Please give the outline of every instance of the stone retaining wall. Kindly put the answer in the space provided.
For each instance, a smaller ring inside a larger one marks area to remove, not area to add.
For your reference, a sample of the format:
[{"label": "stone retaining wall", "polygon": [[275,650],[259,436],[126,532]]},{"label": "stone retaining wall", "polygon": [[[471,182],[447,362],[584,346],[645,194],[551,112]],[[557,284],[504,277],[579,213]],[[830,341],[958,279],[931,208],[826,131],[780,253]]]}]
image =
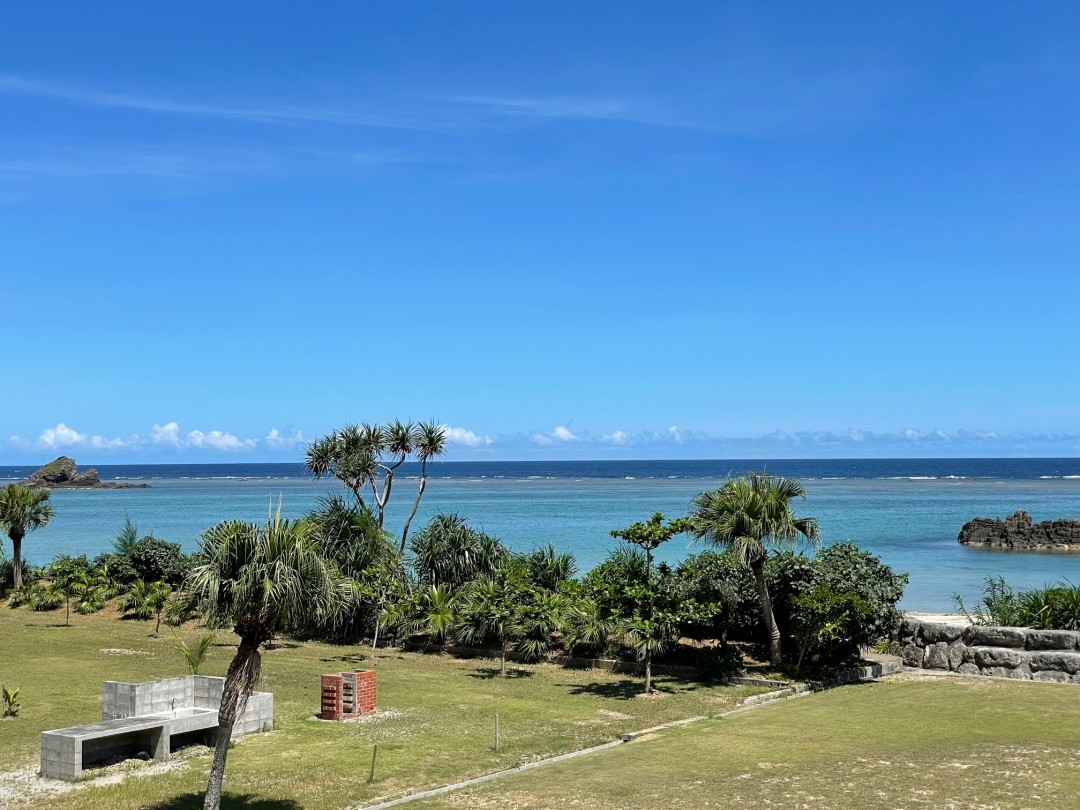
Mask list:
[{"label": "stone retaining wall", "polygon": [[903,662],[907,666],[927,669],[953,671],[960,674],[1042,681],[1080,683],[1080,632],[926,622],[907,616],[901,625],[900,640],[903,647]]}]

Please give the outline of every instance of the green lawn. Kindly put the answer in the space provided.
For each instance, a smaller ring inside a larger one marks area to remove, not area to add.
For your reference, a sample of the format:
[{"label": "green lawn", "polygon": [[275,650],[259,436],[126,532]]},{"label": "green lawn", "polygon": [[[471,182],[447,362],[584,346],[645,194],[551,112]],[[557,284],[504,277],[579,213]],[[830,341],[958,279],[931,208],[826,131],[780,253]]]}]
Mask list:
[{"label": "green lawn", "polygon": [[746,808],[751,807],[806,808],[1072,808],[1080,795],[1080,690],[1077,686],[967,679],[929,680],[893,680],[839,689],[720,720],[712,720],[659,734],[627,745],[409,806],[418,810],[512,807],[521,810],[548,808]]},{"label": "green lawn", "polygon": [[[396,796],[616,739],[621,733],[699,714],[714,714],[733,706],[757,689],[706,685],[663,677],[657,683],[667,694],[661,699],[635,699],[641,683],[627,676],[542,665],[514,667],[516,677],[497,677],[497,662],[381,651],[378,663],[379,709],[388,713],[374,722],[334,724],[312,720],[319,703],[319,674],[367,666],[367,648],[285,640],[264,657],[262,689],[275,694],[275,732],[242,739],[230,754],[225,786],[227,807],[267,810],[339,808]],[[22,686],[22,717],[0,722],[0,773],[37,763],[40,731],[100,719],[100,689],[102,680],[141,681],[184,673],[182,659],[173,646],[178,638],[196,638],[198,629],[163,630],[161,639],[149,638],[150,623],[118,620],[112,610],[92,616],[73,616],[71,627],[62,627],[63,612],[40,613],[0,606],[0,682]],[[197,756],[186,768],[113,786],[77,790],[20,808],[198,808],[210,758]],[[222,675],[234,651],[224,634],[202,673]],[[375,784],[366,784],[373,742],[380,744]],[[494,752],[494,717],[499,712],[503,745]]]}]

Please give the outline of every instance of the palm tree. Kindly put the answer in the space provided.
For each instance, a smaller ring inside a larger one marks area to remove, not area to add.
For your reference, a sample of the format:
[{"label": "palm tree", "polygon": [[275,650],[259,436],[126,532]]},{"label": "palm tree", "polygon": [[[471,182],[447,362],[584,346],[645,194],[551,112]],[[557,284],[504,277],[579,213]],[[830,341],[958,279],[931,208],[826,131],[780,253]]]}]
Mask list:
[{"label": "palm tree", "polygon": [[168,583],[163,580],[148,582],[139,579],[132,587],[119,601],[119,608],[126,613],[131,613],[140,619],[156,618],[156,625],[152,635],[156,638],[159,634],[162,614],[168,604],[171,594],[171,589]]},{"label": "palm tree", "polygon": [[415,515],[426,487],[427,477],[427,464],[430,459],[445,454],[447,439],[446,430],[433,421],[417,425],[413,438],[413,449],[421,465],[421,474],[417,492],[412,509],[404,525],[400,546],[400,551],[404,553],[410,525]]},{"label": "palm tree", "polygon": [[778,549],[793,549],[802,541],[814,547],[820,542],[819,527],[815,518],[797,518],[790,503],[796,498],[806,498],[804,486],[792,479],[751,473],[744,477],[728,480],[720,489],[700,493],[690,504],[690,518],[693,522],[692,536],[696,539],[702,539],[714,546],[733,550],[752,571],[758,590],[763,620],[769,636],[771,665],[778,666],[781,662],[781,636],[775,620],[764,572],[764,567],[770,547]]},{"label": "palm tree", "polygon": [[323,559],[310,521],[292,523],[280,517],[280,503],[276,514],[263,525],[230,520],[211,527],[201,537],[197,561],[185,582],[185,591],[195,599],[211,626],[231,626],[241,640],[227,673],[218,716],[219,722],[215,751],[204,802],[204,810],[220,810],[221,787],[232,730],[258,680],[261,669],[261,648],[280,630],[342,614],[353,598],[350,583],[341,577],[335,565]]},{"label": "palm tree", "polygon": [[22,584],[22,565],[21,550],[22,540],[28,532],[44,527],[54,515],[49,500],[50,494],[48,490],[35,489],[15,484],[11,484],[0,489],[0,527],[7,533],[13,544],[13,569],[14,587],[19,588]]}]

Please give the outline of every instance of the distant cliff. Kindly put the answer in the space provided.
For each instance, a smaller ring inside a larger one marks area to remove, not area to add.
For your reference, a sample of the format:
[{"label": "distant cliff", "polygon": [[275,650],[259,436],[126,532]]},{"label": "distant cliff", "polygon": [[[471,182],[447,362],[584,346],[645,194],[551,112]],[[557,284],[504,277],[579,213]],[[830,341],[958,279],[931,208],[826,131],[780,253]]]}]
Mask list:
[{"label": "distant cliff", "polygon": [[965,545],[1021,550],[1080,549],[1080,520],[1066,519],[1033,523],[1030,514],[1018,509],[1013,515],[1005,519],[975,518],[964,525],[958,536],[958,542]]},{"label": "distant cliff", "polygon": [[79,472],[75,461],[69,457],[61,456],[38,470],[20,484],[33,488],[44,489],[115,489],[148,488],[150,484],[138,484],[114,482],[102,482],[96,469],[91,468],[83,472]]}]

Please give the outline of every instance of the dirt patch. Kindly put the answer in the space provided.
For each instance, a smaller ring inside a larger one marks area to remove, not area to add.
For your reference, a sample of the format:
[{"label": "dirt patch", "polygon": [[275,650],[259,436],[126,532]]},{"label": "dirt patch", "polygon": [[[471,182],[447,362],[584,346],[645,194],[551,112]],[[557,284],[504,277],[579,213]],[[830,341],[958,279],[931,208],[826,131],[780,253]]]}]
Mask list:
[{"label": "dirt patch", "polygon": [[98,651],[106,655],[127,656],[153,656],[151,652],[145,651],[122,648],[105,648]]},{"label": "dirt patch", "polygon": [[104,768],[87,771],[89,778],[78,782],[68,782],[39,776],[37,766],[32,765],[13,771],[0,773],[0,810],[14,810],[48,797],[90,788],[119,784],[129,778],[151,776],[179,770],[188,767],[188,757],[198,755],[202,751],[195,751],[165,763],[147,763],[137,760],[129,760]]}]

